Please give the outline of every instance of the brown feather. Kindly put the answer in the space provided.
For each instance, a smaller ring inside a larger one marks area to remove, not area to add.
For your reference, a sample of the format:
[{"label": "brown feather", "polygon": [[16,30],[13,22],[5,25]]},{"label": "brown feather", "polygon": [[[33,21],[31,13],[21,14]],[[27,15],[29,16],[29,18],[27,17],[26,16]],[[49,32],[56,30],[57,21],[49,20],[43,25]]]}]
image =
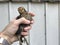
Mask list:
[{"label": "brown feather", "polygon": [[[19,6],[18,11],[20,15],[15,19],[18,19],[22,17],[24,17],[26,19],[31,21],[32,20],[32,16],[29,14],[28,13],[25,9],[24,7],[20,7]],[[22,31],[24,31],[24,27],[31,25],[29,24],[20,24],[17,32],[16,31],[16,35],[19,35],[21,36],[19,41],[23,43],[22,37],[23,38],[24,38],[27,44],[28,45],[29,45],[27,42],[26,38],[22,35],[20,35]],[[21,43],[20,45],[22,45]]]}]

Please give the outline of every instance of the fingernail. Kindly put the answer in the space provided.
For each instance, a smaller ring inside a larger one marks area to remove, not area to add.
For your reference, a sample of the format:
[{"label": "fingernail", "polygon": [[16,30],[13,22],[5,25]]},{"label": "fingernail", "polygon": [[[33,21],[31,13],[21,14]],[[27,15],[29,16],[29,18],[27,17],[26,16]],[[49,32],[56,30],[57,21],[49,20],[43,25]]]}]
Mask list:
[{"label": "fingernail", "polygon": [[30,27],[27,27],[23,29],[28,30],[32,28]]}]

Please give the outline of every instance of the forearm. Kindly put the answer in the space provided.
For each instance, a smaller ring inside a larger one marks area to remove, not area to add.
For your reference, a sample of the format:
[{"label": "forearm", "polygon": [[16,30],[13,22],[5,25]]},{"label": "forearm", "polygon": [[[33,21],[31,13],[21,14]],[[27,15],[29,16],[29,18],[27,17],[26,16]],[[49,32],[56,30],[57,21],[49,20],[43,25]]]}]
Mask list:
[{"label": "forearm", "polygon": [[1,45],[11,45],[9,43],[5,42],[4,44],[4,42],[0,44]]},{"label": "forearm", "polygon": [[0,45],[2,45],[1,43]]},{"label": "forearm", "polygon": [[10,45],[8,41],[5,39],[1,37],[0,40],[0,45]]}]

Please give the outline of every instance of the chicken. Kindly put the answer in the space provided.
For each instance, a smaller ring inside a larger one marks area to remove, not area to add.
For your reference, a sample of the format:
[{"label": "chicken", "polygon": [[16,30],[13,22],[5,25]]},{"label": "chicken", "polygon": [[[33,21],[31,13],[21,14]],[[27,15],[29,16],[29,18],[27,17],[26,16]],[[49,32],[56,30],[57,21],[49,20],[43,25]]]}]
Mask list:
[{"label": "chicken", "polygon": [[[32,21],[32,16],[26,11],[24,7],[19,7],[18,10],[19,14],[20,14],[16,19],[22,18],[23,17],[28,20],[31,21]],[[27,45],[29,45],[26,39],[22,34],[21,36],[20,34],[22,33],[20,32],[24,31],[24,27],[31,25],[29,24],[20,24],[17,32],[16,31],[16,35],[19,35],[20,35],[20,36],[19,37],[20,45],[22,45],[23,41],[22,38],[24,38],[25,42],[26,40]]]}]

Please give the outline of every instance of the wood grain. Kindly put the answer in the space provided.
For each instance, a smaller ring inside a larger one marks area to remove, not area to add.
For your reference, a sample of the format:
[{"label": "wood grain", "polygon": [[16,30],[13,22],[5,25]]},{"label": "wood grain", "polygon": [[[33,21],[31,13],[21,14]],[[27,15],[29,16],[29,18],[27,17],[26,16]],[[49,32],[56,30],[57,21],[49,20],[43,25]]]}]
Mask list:
[{"label": "wood grain", "polygon": [[8,0],[0,0],[1,1],[10,1]]},{"label": "wood grain", "polygon": [[16,1],[19,2],[17,1],[28,2],[26,1],[31,2],[59,2],[60,0],[12,0],[14,2]]}]

